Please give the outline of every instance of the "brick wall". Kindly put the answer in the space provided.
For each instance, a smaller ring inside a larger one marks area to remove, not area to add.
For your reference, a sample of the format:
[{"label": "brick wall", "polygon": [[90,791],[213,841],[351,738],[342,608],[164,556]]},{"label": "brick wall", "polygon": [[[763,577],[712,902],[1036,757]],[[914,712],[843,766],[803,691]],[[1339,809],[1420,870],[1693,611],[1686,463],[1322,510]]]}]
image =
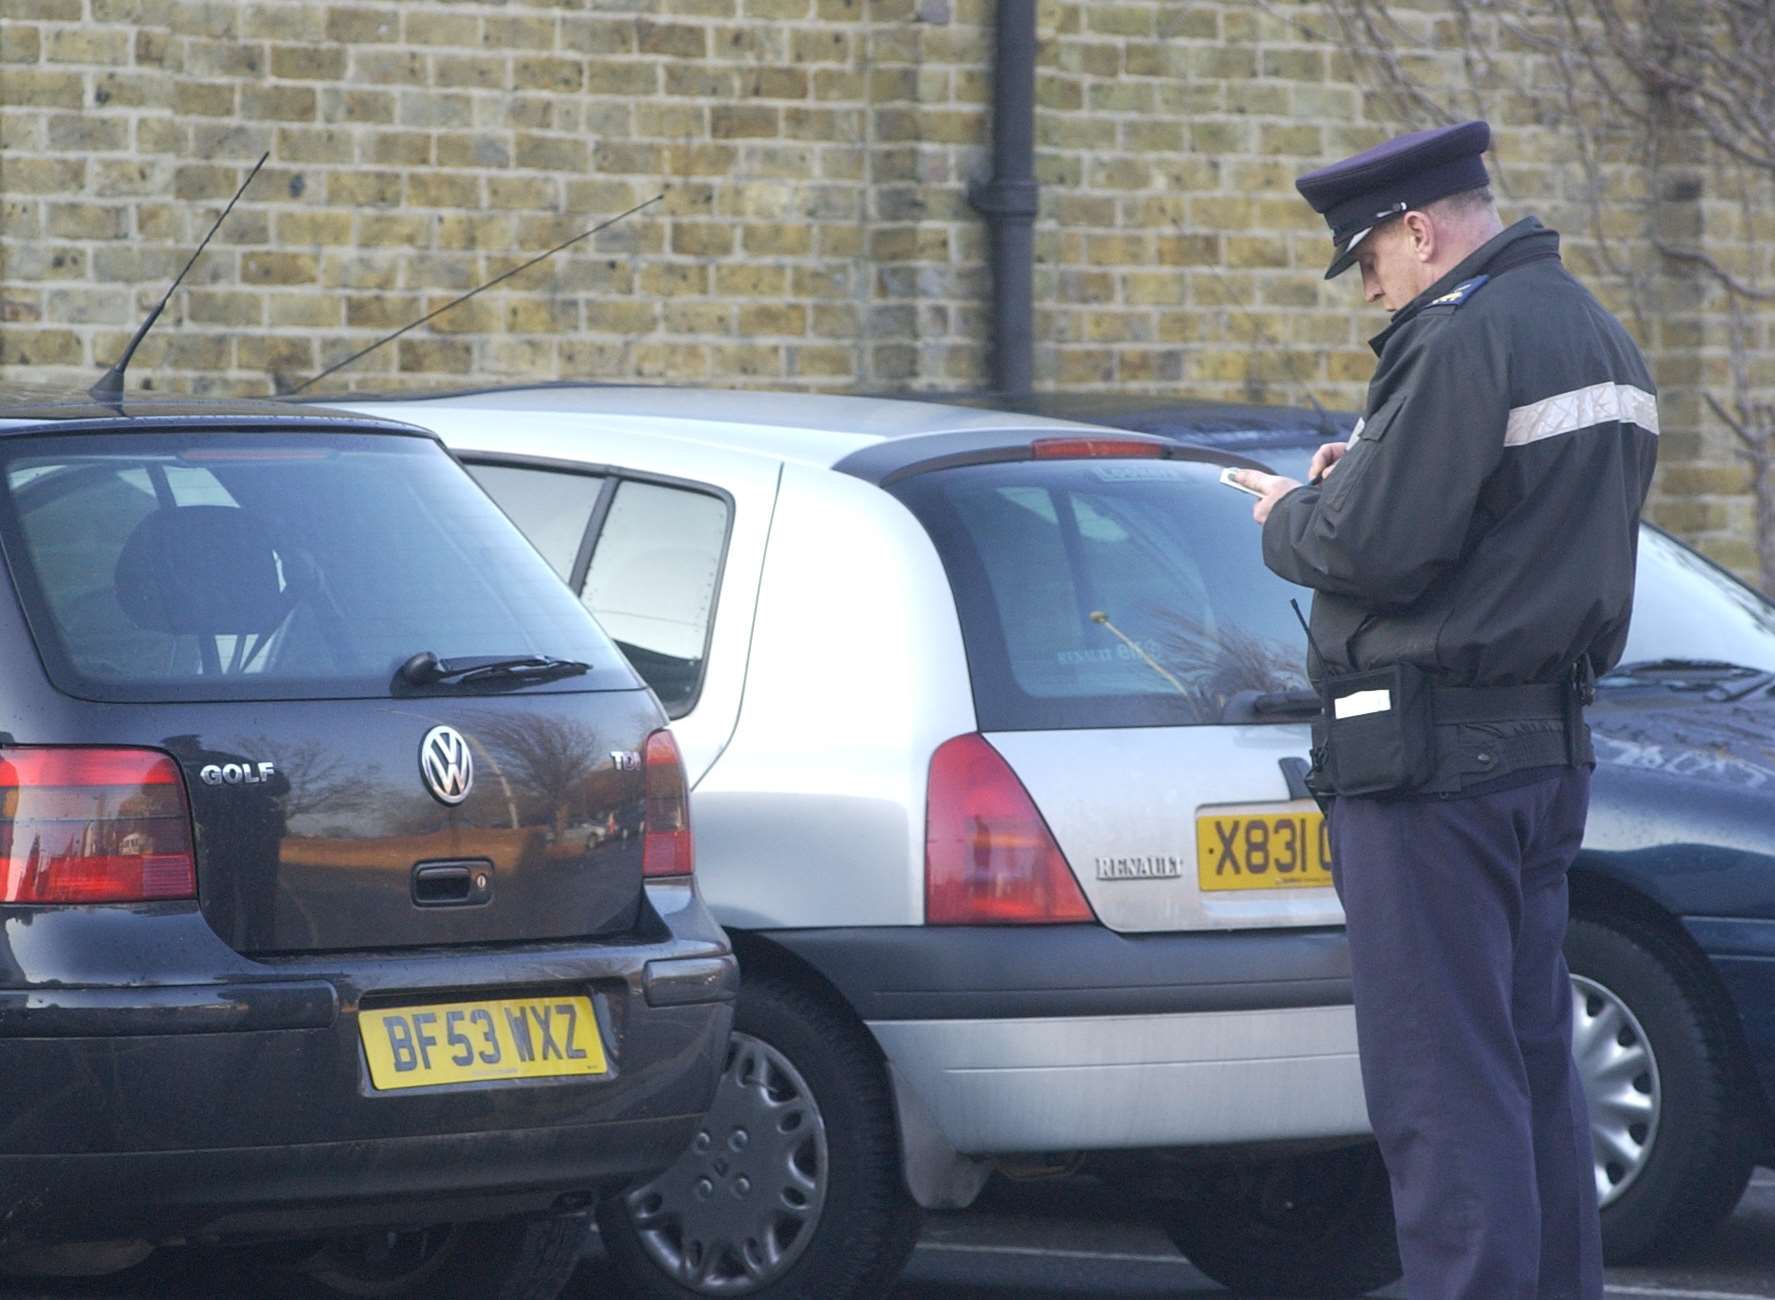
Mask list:
[{"label": "brick wall", "polygon": [[[358,0],[8,0],[0,24],[0,377],[88,382],[112,360],[262,150],[272,158],[137,358],[134,381],[165,389],[264,392],[299,380],[537,252],[663,190],[663,202],[411,333],[338,377],[376,388],[560,377],[828,389],[963,388],[986,382],[985,232],[965,187],[986,165],[993,0]],[[1347,279],[1324,285],[1325,228],[1292,191],[1297,171],[1375,142],[1402,125],[1330,39],[1318,6],[1172,0],[1040,0],[1036,369],[1038,387],[1144,390],[1246,400],[1358,405],[1373,360],[1363,341],[1384,322]],[[1719,367],[1720,323],[1703,293],[1677,285],[1644,339],[1671,394],[1658,514],[1744,572],[1754,565],[1743,476],[1693,393]],[[1492,108],[1509,179],[1505,217],[1531,210],[1576,230],[1578,180],[1553,128],[1506,104]],[[1435,1],[1405,13],[1429,77],[1456,75]],[[1775,349],[1757,321],[1758,378],[1775,386]]]}]

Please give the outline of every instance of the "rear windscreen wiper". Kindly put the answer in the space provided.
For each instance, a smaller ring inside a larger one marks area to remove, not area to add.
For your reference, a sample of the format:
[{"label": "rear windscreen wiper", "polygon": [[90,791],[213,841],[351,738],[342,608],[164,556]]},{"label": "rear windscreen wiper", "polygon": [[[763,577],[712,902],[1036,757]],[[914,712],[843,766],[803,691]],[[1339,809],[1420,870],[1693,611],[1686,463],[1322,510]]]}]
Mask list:
[{"label": "rear windscreen wiper", "polygon": [[545,655],[533,655],[510,657],[476,657],[442,660],[432,651],[421,651],[408,658],[396,672],[397,679],[411,686],[459,684],[497,680],[516,684],[543,681],[586,673],[591,665],[582,661],[560,659]]},{"label": "rear windscreen wiper", "polygon": [[1320,696],[1312,690],[1297,689],[1265,692],[1248,690],[1236,692],[1226,701],[1220,721],[1224,724],[1247,724],[1259,722],[1304,721],[1319,717],[1323,711]]},{"label": "rear windscreen wiper", "polygon": [[1317,692],[1309,690],[1288,690],[1256,694],[1250,701],[1251,711],[1260,716],[1278,716],[1305,717],[1320,714],[1323,708],[1321,698]]}]

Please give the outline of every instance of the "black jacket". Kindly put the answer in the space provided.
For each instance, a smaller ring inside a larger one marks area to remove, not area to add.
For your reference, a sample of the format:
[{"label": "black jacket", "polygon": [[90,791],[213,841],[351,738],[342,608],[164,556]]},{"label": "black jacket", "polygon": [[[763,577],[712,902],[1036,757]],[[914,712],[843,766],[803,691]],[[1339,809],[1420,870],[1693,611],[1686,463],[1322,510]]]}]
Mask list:
[{"label": "black jacket", "polygon": [[1563,268],[1556,234],[1530,217],[1500,233],[1397,314],[1372,344],[1380,359],[1351,448],[1321,485],[1299,488],[1278,501],[1262,532],[1265,561],[1279,576],[1316,590],[1312,616],[1314,678],[1409,661],[1446,686],[1492,686],[1553,681],[1584,655],[1599,675],[1619,661],[1631,611],[1639,516],[1655,463],[1658,425],[1654,384],[1628,332]]}]

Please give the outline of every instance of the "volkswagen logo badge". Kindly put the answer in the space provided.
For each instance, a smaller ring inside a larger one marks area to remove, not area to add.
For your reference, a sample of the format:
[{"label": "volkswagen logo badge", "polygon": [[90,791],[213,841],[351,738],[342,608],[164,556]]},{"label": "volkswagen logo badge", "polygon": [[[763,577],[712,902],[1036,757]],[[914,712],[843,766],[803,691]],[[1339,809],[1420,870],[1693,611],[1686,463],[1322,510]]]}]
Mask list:
[{"label": "volkswagen logo badge", "polygon": [[420,747],[420,769],[427,788],[434,797],[446,805],[459,805],[468,795],[473,783],[473,761],[468,742],[462,734],[450,726],[442,725],[433,728],[425,735]]}]

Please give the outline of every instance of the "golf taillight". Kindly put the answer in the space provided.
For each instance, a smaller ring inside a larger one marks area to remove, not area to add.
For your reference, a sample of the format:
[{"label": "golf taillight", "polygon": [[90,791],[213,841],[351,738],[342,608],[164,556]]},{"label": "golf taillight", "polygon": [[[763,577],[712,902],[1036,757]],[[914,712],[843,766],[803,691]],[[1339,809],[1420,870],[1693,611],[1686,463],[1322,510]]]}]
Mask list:
[{"label": "golf taillight", "polygon": [[687,783],[679,750],[670,731],[660,730],[649,735],[644,752],[645,805],[643,835],[643,876],[648,877],[686,876],[693,872],[693,851],[689,817]]},{"label": "golf taillight", "polygon": [[1027,792],[1003,757],[979,734],[965,734],[943,743],[932,756],[928,778],[926,856],[926,922],[933,924],[979,924],[1089,922],[1095,919],[1057,842]]},{"label": "golf taillight", "polygon": [[27,747],[0,749],[0,904],[97,904],[195,898],[197,890],[189,803],[177,764],[167,754],[144,749]]}]

